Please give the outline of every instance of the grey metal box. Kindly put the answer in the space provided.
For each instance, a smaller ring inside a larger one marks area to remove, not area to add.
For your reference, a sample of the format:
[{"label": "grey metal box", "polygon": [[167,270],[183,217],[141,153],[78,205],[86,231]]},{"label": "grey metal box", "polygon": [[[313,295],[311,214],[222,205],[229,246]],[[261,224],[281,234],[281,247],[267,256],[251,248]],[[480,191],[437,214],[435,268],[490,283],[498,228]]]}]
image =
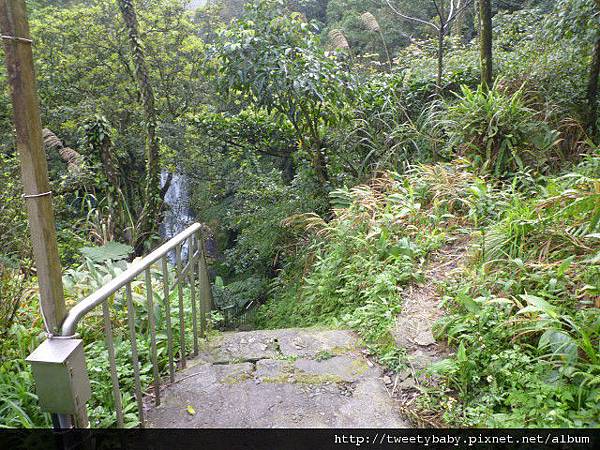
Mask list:
[{"label": "grey metal box", "polygon": [[69,338],[52,338],[45,341],[39,346],[25,360],[31,364],[41,409],[48,412],[62,414],[75,414],[84,406],[91,396],[91,392],[89,380],[87,373],[82,340]]}]

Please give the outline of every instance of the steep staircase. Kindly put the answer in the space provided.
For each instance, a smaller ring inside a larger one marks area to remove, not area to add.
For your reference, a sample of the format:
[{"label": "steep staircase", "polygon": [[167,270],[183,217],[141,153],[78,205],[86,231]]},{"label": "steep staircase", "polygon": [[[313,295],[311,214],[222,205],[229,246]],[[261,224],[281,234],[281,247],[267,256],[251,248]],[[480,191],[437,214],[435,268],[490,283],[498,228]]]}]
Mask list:
[{"label": "steep staircase", "polygon": [[[225,333],[207,343],[199,356],[188,362],[188,367],[177,374],[175,382],[164,388],[160,407],[146,406],[147,427],[167,428],[171,427],[194,428],[218,427],[255,428],[286,427],[409,427],[408,423],[399,414],[398,409],[382,381],[383,370],[365,356],[359,347],[357,337],[349,331],[300,329],[273,330]],[[152,398],[147,398],[146,405],[152,405]]]}]

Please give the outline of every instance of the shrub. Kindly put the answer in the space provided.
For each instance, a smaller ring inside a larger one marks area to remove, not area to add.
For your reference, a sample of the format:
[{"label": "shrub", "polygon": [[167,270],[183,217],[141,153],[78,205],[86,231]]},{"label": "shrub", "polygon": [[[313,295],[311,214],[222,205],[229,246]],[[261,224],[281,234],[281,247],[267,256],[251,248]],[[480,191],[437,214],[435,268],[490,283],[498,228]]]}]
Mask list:
[{"label": "shrub", "polygon": [[527,107],[522,88],[511,95],[504,94],[497,83],[487,91],[481,85],[475,90],[465,86],[461,87],[462,94],[457,102],[448,106],[446,124],[450,147],[458,153],[470,157],[482,169],[491,171],[497,176],[504,176],[529,166],[539,168],[549,163],[553,159],[552,150],[557,141],[558,133],[536,117],[536,112]]},{"label": "shrub", "polygon": [[250,276],[250,277],[224,285],[222,277],[216,277],[212,290],[213,294],[213,300],[216,306],[221,310],[231,308],[236,312],[238,312],[251,302],[260,300],[265,296],[267,284],[265,279]]},{"label": "shrub", "polygon": [[369,79],[357,89],[355,103],[350,111],[351,120],[340,124],[335,130],[330,144],[335,148],[333,160],[342,166],[339,172],[346,175],[344,181],[348,179],[348,174],[353,175],[355,181],[363,182],[375,174],[379,174],[386,170],[402,171],[412,161],[426,162],[434,157],[443,142],[442,130],[437,124],[437,113],[439,109],[439,102],[428,103],[416,101],[411,97],[417,93],[408,85],[405,75],[387,75],[383,74]]}]

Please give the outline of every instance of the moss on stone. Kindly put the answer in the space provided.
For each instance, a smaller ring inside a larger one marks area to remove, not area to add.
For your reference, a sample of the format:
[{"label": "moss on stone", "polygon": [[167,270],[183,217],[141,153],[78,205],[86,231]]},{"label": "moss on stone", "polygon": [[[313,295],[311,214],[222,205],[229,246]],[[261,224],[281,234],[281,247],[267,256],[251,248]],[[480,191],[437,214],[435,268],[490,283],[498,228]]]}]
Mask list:
[{"label": "moss on stone", "polygon": [[221,381],[222,384],[227,384],[229,385],[242,383],[251,379],[252,377],[250,373],[246,372],[239,372],[241,373],[230,374],[223,378]]},{"label": "moss on stone", "polygon": [[351,364],[354,374],[359,375],[365,374],[369,367],[366,362],[362,359],[354,359]]},{"label": "moss on stone", "polygon": [[266,377],[262,378],[263,383],[287,384],[321,385],[329,383],[341,383],[345,381],[342,378],[336,375],[330,374],[313,374],[298,370],[294,370],[289,372],[285,372],[273,377]]}]

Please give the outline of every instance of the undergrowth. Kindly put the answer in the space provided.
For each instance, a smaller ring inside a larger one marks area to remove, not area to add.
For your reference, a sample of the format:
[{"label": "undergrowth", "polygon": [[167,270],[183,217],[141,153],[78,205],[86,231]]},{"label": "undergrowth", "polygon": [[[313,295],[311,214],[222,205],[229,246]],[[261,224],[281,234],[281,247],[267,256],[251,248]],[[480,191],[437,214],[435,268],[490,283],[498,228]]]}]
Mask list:
[{"label": "undergrowth", "polygon": [[441,385],[428,388],[421,400],[421,407],[437,411],[444,422],[456,425],[500,427],[597,427],[600,423],[600,289],[600,157],[589,158],[574,171],[564,176],[546,179],[535,196],[515,195],[503,212],[498,222],[490,225],[471,264],[446,285],[444,301],[448,314],[439,325],[439,337],[447,340],[457,350],[453,357],[431,367],[430,371],[441,379]]},{"label": "undergrowth", "polygon": [[442,286],[444,294],[442,303],[448,314],[436,325],[437,338],[447,341],[455,353],[427,369],[437,382],[424,386],[418,403],[419,413],[436,416],[440,423],[456,426],[514,427],[518,426],[581,427],[598,426],[600,414],[600,267],[600,157],[587,157],[574,171],[563,176],[534,176],[526,170],[503,182],[476,175],[480,170],[465,162],[413,166],[404,176],[391,173],[363,186],[332,192],[335,215],[328,223],[314,215],[291,216],[285,224],[298,232],[298,249],[303,256],[288,264],[273,287],[273,297],[259,310],[259,325],[266,327],[310,326],[352,327],[382,363],[395,370],[403,366],[403,350],[397,347],[390,332],[402,307],[402,287],[422,280],[422,270],[431,251],[443,245],[447,236],[466,232],[472,236],[469,263]]},{"label": "undergrowth", "polygon": [[381,361],[390,368],[398,368],[403,364],[402,349],[397,348],[390,332],[402,307],[402,290],[406,285],[422,280],[421,269],[431,251],[443,245],[447,235],[472,226],[485,198],[486,182],[466,170],[466,163],[459,160],[456,164],[415,166],[404,175],[392,173],[374,180],[368,185],[334,191],[331,195],[335,210],[335,216],[329,223],[312,214],[290,217],[285,224],[299,232],[298,247],[308,247],[301,260],[295,261],[283,270],[274,287],[274,297],[259,310],[258,325],[263,327],[314,326],[350,327],[358,332],[364,342]]},{"label": "undergrowth", "polygon": [[446,117],[442,120],[449,134],[449,146],[459,153],[469,155],[477,165],[497,176],[505,176],[530,167],[542,168],[547,167],[557,158],[555,148],[559,140],[559,133],[538,117],[539,113],[527,106],[523,87],[512,94],[501,91],[498,80],[488,91],[480,85],[474,90],[465,85],[461,86],[461,93],[456,102],[449,105],[446,109]]}]

